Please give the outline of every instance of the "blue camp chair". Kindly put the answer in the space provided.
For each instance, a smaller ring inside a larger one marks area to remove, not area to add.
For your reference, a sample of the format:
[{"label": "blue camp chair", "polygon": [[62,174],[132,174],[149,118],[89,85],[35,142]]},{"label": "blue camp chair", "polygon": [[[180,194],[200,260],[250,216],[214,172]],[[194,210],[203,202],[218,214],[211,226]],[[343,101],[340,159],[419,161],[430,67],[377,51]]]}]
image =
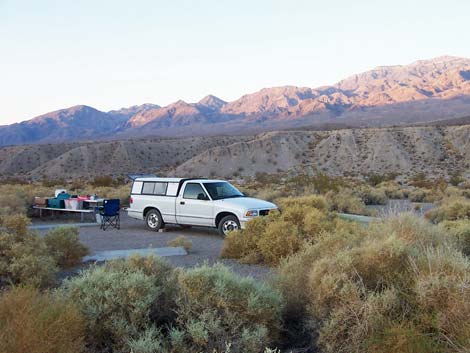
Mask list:
[{"label": "blue camp chair", "polygon": [[120,229],[120,216],[119,212],[120,208],[120,199],[107,199],[109,200],[104,200],[103,205],[100,209],[101,223],[100,228],[105,231],[107,228],[111,227],[115,228]]}]

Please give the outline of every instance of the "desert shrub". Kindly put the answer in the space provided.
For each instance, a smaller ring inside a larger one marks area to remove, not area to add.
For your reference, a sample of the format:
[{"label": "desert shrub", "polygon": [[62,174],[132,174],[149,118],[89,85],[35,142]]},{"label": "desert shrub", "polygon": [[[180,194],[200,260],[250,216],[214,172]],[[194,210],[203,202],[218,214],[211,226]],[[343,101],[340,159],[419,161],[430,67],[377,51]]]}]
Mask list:
[{"label": "desert shrub", "polygon": [[359,197],[361,198],[365,205],[383,205],[387,204],[388,199],[385,193],[382,189],[377,189],[369,187],[360,187],[357,192]]},{"label": "desert shrub", "polygon": [[66,184],[65,179],[63,178],[43,178],[41,182],[42,186],[51,188],[52,187],[60,187]]},{"label": "desert shrub", "polygon": [[[468,284],[468,274],[470,263],[453,244],[451,237],[440,227],[434,226],[410,215],[404,215],[374,224],[367,228],[357,227],[330,234],[326,233],[315,243],[308,245],[302,251],[283,261],[277,286],[286,298],[289,313],[308,321],[310,327],[318,333],[317,343],[324,352],[463,352],[470,343],[470,324],[463,318],[470,313],[470,288]],[[303,289],[291,294],[291,288],[302,288],[303,283]]]},{"label": "desert shrub", "polygon": [[317,195],[308,195],[310,196],[296,197],[291,197],[283,198],[278,200],[278,205],[282,210],[286,209],[286,210],[294,206],[312,207],[319,210],[326,211],[328,208],[328,204],[325,197]]},{"label": "desert shrub", "polygon": [[352,246],[359,243],[365,235],[365,228],[357,223],[338,220],[334,231],[326,232],[321,234],[317,242],[306,245],[295,255],[286,258],[282,260],[278,268],[278,275],[276,278],[276,287],[282,292],[286,302],[284,316],[289,320],[297,320],[304,317],[306,308],[310,295],[308,289],[305,285],[308,274],[313,265],[319,258],[333,256],[339,251],[348,246]]},{"label": "desert shrub", "polygon": [[370,213],[365,206],[365,204],[361,198],[355,194],[352,190],[348,189],[340,189],[338,193],[330,192],[326,195],[331,210],[343,213],[357,214],[364,215],[369,215]]},{"label": "desert shrub", "polygon": [[425,215],[426,218],[435,223],[438,223],[447,220],[451,221],[460,220],[470,219],[470,201],[460,198],[450,198],[444,200],[439,207],[429,210]]},{"label": "desert shrub", "polygon": [[323,173],[319,173],[313,177],[313,184],[316,191],[321,194],[324,194],[330,191],[337,191],[341,188],[346,186],[346,182],[342,178],[329,176]]},{"label": "desert shrub", "polygon": [[50,188],[46,188],[38,184],[28,184],[20,185],[2,184],[0,187],[0,216],[4,215],[27,214],[29,208],[32,202],[33,196],[50,196],[51,192]]},{"label": "desert shrub", "polygon": [[18,237],[25,237],[28,232],[28,227],[31,223],[29,218],[22,214],[12,214],[14,215],[4,216],[1,220],[1,225],[5,227],[8,232],[14,234]]},{"label": "desert shrub", "polygon": [[381,174],[377,174],[373,173],[366,176],[367,180],[372,186],[376,186],[380,184],[385,182],[392,181],[398,176],[396,173]]},{"label": "desert shrub", "polygon": [[261,199],[273,202],[274,201],[284,196],[285,196],[285,192],[282,190],[274,188],[257,188],[256,191],[252,190],[248,190],[248,194]]},{"label": "desert shrub", "polygon": [[425,189],[419,188],[410,192],[409,197],[410,201],[415,202],[434,202],[442,198],[442,193],[441,193],[436,189]]},{"label": "desert shrub", "polygon": [[387,198],[392,199],[406,199],[409,195],[409,190],[396,182],[388,181],[390,182],[384,182],[377,185],[378,189],[383,191],[387,197]]},{"label": "desert shrub", "polygon": [[72,303],[61,300],[47,292],[42,293],[35,289],[24,287],[17,287],[3,293],[0,297],[0,353],[48,353],[52,352],[79,353],[85,351],[84,339],[84,320]]},{"label": "desert shrub", "polygon": [[241,262],[254,263],[262,262],[262,258],[259,252],[257,243],[261,235],[265,230],[271,216],[266,217],[257,217],[247,222],[245,230],[233,232],[226,236],[221,250],[221,256],[225,258],[236,258],[241,260]]},{"label": "desert shrub", "polygon": [[279,184],[280,182],[280,176],[278,175],[265,173],[261,172],[256,172],[254,180],[255,178],[256,183],[267,185],[268,184]]},{"label": "desert shrub", "polygon": [[40,287],[46,287],[55,283],[55,274],[57,271],[55,260],[50,254],[44,240],[34,233],[28,233],[22,234],[23,229],[21,226],[19,235],[11,231],[0,233],[0,278],[2,282],[17,284],[25,284]]},{"label": "desert shrub", "polygon": [[172,335],[174,345],[179,344],[186,348],[176,351],[198,352],[203,351],[208,352],[225,350],[227,342],[231,343],[231,352],[258,352],[263,351],[265,347],[277,339],[281,326],[282,299],[279,293],[268,286],[260,283],[250,278],[244,278],[237,276],[221,265],[210,267],[206,265],[180,273],[178,281],[180,289],[177,299],[177,318],[178,330],[173,330]]},{"label": "desert shrub", "polygon": [[128,342],[141,338],[141,333],[152,327],[153,323],[163,321],[173,307],[170,304],[173,285],[171,268],[165,263],[154,257],[143,258],[133,257],[126,261],[112,261],[103,266],[96,266],[82,272],[80,276],[64,281],[62,292],[64,297],[74,302],[86,320],[87,343],[97,349],[111,349],[116,352],[129,352]]},{"label": "desert shrub", "polygon": [[270,264],[277,264],[279,260],[293,254],[298,251],[301,245],[301,240],[302,236],[298,228],[292,223],[286,220],[281,220],[268,223],[263,231],[260,235],[256,245],[263,260],[263,262]]},{"label": "desert shrub", "polygon": [[465,181],[465,177],[464,179],[459,173],[455,173],[450,177],[449,182],[450,184],[454,186],[458,186],[461,183]]},{"label": "desert shrub", "polygon": [[91,183],[93,186],[98,187],[110,187],[113,185],[114,181],[112,177],[112,176],[107,175],[105,176],[96,176]]},{"label": "desert shrub", "polygon": [[88,254],[88,248],[79,242],[79,229],[76,227],[58,227],[48,232],[44,239],[51,255],[55,258],[57,265],[63,268],[72,267],[81,263],[83,257]]},{"label": "desert shrub", "polygon": [[171,247],[182,247],[188,252],[191,250],[192,246],[192,241],[188,240],[185,236],[179,236],[167,242],[167,245]]},{"label": "desert shrub", "polygon": [[283,210],[281,214],[275,213],[265,217],[257,217],[247,223],[246,229],[229,234],[225,239],[221,253],[222,257],[239,259],[243,262],[252,263],[265,263],[273,265],[278,264],[281,259],[291,255],[298,251],[304,242],[315,242],[322,232],[334,229],[336,222],[334,215],[328,212],[325,199],[319,195],[306,197],[280,199],[279,204]]},{"label": "desert shrub", "polygon": [[414,186],[418,188],[425,188],[430,189],[434,187],[436,183],[432,180],[428,179],[425,173],[419,173],[415,175],[409,180],[409,185]]},{"label": "desert shrub", "polygon": [[470,256],[470,221],[466,220],[459,220],[455,221],[444,221],[440,224],[451,236],[455,237],[457,244],[465,255]]}]

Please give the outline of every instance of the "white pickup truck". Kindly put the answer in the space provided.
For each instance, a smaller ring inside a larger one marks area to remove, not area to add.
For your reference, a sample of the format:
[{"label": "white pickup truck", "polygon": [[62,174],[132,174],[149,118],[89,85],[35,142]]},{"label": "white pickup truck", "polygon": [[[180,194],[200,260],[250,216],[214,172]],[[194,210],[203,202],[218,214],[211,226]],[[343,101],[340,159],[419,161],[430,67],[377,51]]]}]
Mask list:
[{"label": "white pickup truck", "polygon": [[156,231],[168,224],[176,224],[186,226],[205,226],[218,228],[220,234],[224,236],[230,231],[245,227],[245,223],[254,217],[267,215],[271,211],[279,209],[275,204],[254,198],[247,197],[227,181],[220,180],[198,179],[144,177],[134,179],[130,200],[130,206],[127,210],[129,216],[136,219],[145,220],[147,227],[152,230]]}]

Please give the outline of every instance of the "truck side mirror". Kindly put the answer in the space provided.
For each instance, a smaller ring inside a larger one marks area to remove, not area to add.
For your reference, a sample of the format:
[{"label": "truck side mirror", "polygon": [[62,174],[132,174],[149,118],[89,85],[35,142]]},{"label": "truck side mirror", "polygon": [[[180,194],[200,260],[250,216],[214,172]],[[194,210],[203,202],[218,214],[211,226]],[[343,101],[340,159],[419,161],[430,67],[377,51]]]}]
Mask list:
[{"label": "truck side mirror", "polygon": [[199,193],[197,196],[197,199],[200,200],[208,200],[207,196],[203,193]]}]

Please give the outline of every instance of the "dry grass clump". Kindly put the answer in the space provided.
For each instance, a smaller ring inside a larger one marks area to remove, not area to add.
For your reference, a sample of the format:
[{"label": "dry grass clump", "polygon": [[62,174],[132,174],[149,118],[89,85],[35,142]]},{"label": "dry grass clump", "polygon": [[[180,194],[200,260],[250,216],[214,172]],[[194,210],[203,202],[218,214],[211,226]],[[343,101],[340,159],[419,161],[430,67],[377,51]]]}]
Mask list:
[{"label": "dry grass clump", "polygon": [[463,220],[470,219],[470,201],[463,198],[449,198],[443,200],[439,207],[432,209],[425,214],[426,218],[435,223],[438,223],[446,220],[448,221]]},{"label": "dry grass clump", "polygon": [[168,247],[169,246],[172,247],[182,247],[188,252],[191,250],[192,246],[192,241],[187,239],[185,236],[179,236],[167,242]]},{"label": "dry grass clump", "polygon": [[72,303],[61,300],[47,292],[42,293],[35,289],[24,287],[17,287],[3,293],[0,297],[0,353],[49,353],[53,352],[74,353],[85,352],[84,335],[84,320]]},{"label": "dry grass clump", "polygon": [[55,259],[57,264],[62,268],[67,268],[75,266],[82,262],[82,258],[88,254],[89,252],[88,248],[79,242],[79,229],[76,227],[58,227],[48,232],[44,239],[50,253]]},{"label": "dry grass clump", "polygon": [[[278,285],[288,301],[286,308],[290,309],[290,315],[302,315],[319,334],[317,343],[324,352],[464,352],[470,345],[470,322],[464,318],[470,314],[470,281],[469,277],[470,261],[453,245],[450,236],[437,227],[407,215],[371,225],[368,229],[357,227],[330,234],[324,234],[321,239],[282,263]],[[290,294],[291,288],[300,288],[302,283],[307,284],[300,293]]]},{"label": "dry grass clump", "polygon": [[333,229],[339,221],[327,210],[327,204],[324,198],[320,196],[311,196],[309,197],[280,199],[279,204],[284,211],[280,214],[273,214],[266,217],[257,217],[247,223],[246,229],[229,234],[225,239],[221,254],[222,257],[239,259],[243,262],[277,264],[280,260],[297,252],[302,246],[304,242],[314,242],[324,232]]}]

